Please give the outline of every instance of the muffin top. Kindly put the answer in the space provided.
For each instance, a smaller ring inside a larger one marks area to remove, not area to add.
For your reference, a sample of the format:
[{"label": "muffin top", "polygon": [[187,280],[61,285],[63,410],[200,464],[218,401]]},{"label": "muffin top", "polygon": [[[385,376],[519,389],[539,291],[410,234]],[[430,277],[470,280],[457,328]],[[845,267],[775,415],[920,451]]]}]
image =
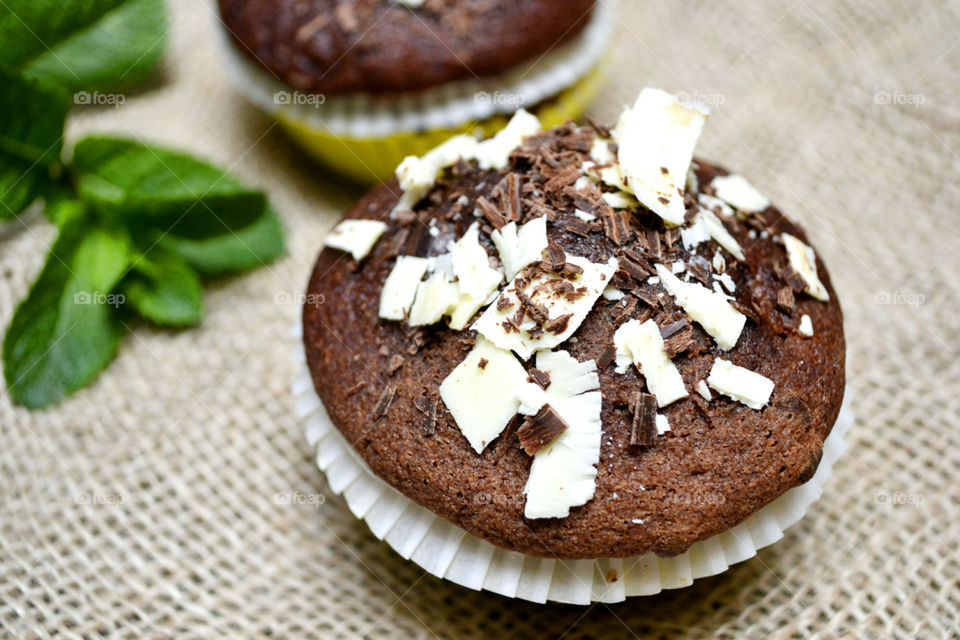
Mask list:
[{"label": "muffin top", "polygon": [[263,67],[298,90],[335,95],[361,92],[387,94],[424,90],[453,81],[493,75],[540,56],[578,34],[590,20],[595,0],[526,0],[519,2],[504,0],[219,0],[221,19],[238,47]]},{"label": "muffin top", "polygon": [[646,89],[613,129],[569,124],[543,133],[531,115],[520,112],[502,133],[483,143],[462,135],[421,158],[408,158],[398,169],[398,178],[367,193],[328,237],[310,279],[303,320],[306,353],[314,384],[333,422],[375,473],[402,493],[471,533],[500,546],[535,556],[589,558],[682,553],[695,542],[728,529],[815,473],[825,440],[838,414],[844,390],[844,343],[841,311],[825,267],[808,243],[806,235],[743,178],[692,155],[707,113],[658,90]]}]

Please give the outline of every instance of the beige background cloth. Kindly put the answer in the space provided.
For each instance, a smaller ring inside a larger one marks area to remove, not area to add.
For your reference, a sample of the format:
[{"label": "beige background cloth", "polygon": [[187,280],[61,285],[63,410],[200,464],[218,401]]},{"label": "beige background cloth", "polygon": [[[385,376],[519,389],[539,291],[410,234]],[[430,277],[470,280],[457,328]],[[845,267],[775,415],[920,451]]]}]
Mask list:
[{"label": "beige background cloth", "polygon": [[[88,131],[110,131],[177,146],[212,159],[270,192],[288,232],[289,254],[268,268],[211,287],[203,328],[174,333],[134,324],[115,362],[93,385],[52,410],[30,413],[0,396],[0,626],[5,636],[211,637],[530,638],[674,637],[717,638],[948,637],[960,625],[960,523],[960,382],[960,214],[960,103],[960,5],[956,2],[741,2],[648,0],[617,5],[617,47],[611,82],[591,113],[609,123],[645,84],[685,93],[716,106],[698,151],[746,175],[788,213],[804,223],[831,271],[846,313],[849,379],[858,421],[826,494],[788,535],[756,558],[685,589],[611,606],[540,606],[461,588],[429,576],[376,540],[326,487],[295,420],[289,386],[293,375],[291,326],[298,320],[298,299],[324,233],[357,196],[312,163],[226,85],[212,42],[212,2],[172,1],[170,42],[164,72],[154,87],[127,95],[123,106],[77,110],[70,121],[71,140]],[[42,263],[54,230],[36,213],[0,227],[0,322],[5,325]]]}]

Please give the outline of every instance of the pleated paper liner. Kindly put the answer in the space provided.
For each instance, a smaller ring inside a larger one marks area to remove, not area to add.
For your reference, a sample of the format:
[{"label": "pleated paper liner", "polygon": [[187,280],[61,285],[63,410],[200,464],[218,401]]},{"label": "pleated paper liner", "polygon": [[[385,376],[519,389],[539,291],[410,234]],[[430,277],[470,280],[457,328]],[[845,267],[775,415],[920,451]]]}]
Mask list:
[{"label": "pleated paper liner", "polygon": [[673,557],[660,557],[653,553],[627,558],[564,560],[534,557],[502,549],[470,534],[399,493],[375,475],[334,426],[313,387],[301,347],[296,355],[299,371],[292,389],[296,399],[296,411],[311,447],[316,447],[318,467],[325,472],[331,490],[343,496],[352,513],[366,521],[374,535],[433,575],[475,590],[484,590],[540,603],[549,601],[576,604],[619,602],[630,596],[642,596],[691,585],[695,579],[719,574],[734,564],[749,559],[760,550],[783,537],[785,529],[800,520],[821,494],[835,463],[847,449],[844,438],[854,419],[846,400],[831,434],[825,441],[819,469],[808,482],[790,490],[730,530],[694,544],[686,553]]},{"label": "pleated paper liner", "polygon": [[279,123],[289,136],[315,158],[357,182],[370,183],[391,178],[397,165],[408,155],[422,155],[453,135],[480,130],[487,137],[502,128],[516,109],[522,107],[536,114],[546,129],[579,117],[596,96],[606,76],[614,19],[605,2],[598,3],[590,22],[577,37],[534,61],[518,65],[516,69],[493,77],[450,83],[432,90],[396,97],[378,97],[365,94],[330,96],[298,93],[253,62],[218,28],[220,51],[230,83],[252,103]]}]

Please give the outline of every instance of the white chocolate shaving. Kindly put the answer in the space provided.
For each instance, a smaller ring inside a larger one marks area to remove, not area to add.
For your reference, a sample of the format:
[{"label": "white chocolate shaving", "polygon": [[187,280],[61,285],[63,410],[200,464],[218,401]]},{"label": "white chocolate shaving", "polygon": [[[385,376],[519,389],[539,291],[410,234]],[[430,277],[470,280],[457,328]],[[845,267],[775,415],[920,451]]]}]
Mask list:
[{"label": "white chocolate shaving", "polygon": [[411,256],[400,256],[387,278],[381,293],[379,311],[379,317],[391,320],[403,320],[405,312],[409,311],[414,301],[418,286],[427,269],[429,263],[427,259]]},{"label": "white chocolate shaving", "polygon": [[703,222],[706,226],[711,237],[722,247],[739,260],[744,260],[745,257],[740,246],[736,240],[728,231],[720,220],[714,213],[706,209],[701,209],[696,216],[698,220]]},{"label": "white chocolate shaving", "polygon": [[702,396],[705,400],[710,401],[712,400],[712,394],[710,391],[708,386],[704,380],[699,380],[696,388],[698,393]]},{"label": "white chocolate shaving", "polygon": [[433,187],[438,173],[462,159],[468,159],[475,156],[478,142],[474,136],[463,134],[451,138],[422,156],[407,156],[396,169],[396,175],[400,187],[404,192],[393,211],[409,210]]},{"label": "white chocolate shaving", "polygon": [[479,143],[476,152],[476,158],[481,169],[504,169],[507,165],[509,156],[513,150],[521,146],[524,138],[539,132],[542,128],[538,118],[521,108],[513,116],[506,126],[491,138]]},{"label": "white chocolate shaving", "polygon": [[661,414],[656,414],[655,419],[655,425],[659,436],[671,430],[667,417]]},{"label": "white chocolate shaving", "polygon": [[506,167],[511,151],[522,145],[524,137],[537,133],[542,128],[537,118],[521,108],[514,115],[505,127],[492,137],[480,143],[474,136],[464,134],[453,137],[420,157],[408,155],[397,168],[396,175],[400,187],[404,192],[393,212],[411,209],[434,185],[439,172],[461,160],[476,159],[481,169],[502,169]]},{"label": "white chocolate shaving", "polygon": [[602,403],[595,363],[591,361],[579,362],[564,351],[541,351],[536,357],[536,367],[550,375],[551,382],[546,390],[541,390],[540,399],[552,407],[568,425],[568,429],[535,454],[524,492],[526,499],[524,516],[528,518],[558,518],[568,516],[571,508],[585,504],[594,496],[596,485],[596,465],[599,461],[602,431],[600,415]]},{"label": "white chocolate shaving", "polygon": [[802,278],[806,285],[805,291],[814,298],[823,301],[829,301],[829,295],[825,287],[818,277],[814,249],[790,234],[783,233],[782,238],[788,254],[790,265]]},{"label": "white chocolate shaving", "polygon": [[[561,332],[543,331],[536,337],[530,333],[536,328],[536,324],[528,313],[519,328],[514,328],[509,321],[520,307],[520,298],[518,294],[518,280],[522,273],[500,292],[498,300],[485,310],[474,324],[474,329],[501,348],[511,349],[525,361],[536,351],[552,348],[562,343],[573,334],[591,310],[617,268],[616,259],[604,264],[592,263],[584,258],[567,255],[567,261],[583,269],[583,273],[565,281],[582,290],[579,295],[558,294],[554,287],[564,281],[558,274],[542,271],[531,278],[522,291],[533,302],[546,308],[549,320],[571,315]],[[503,310],[498,309],[500,297],[509,302],[510,306]]]},{"label": "white chocolate shaving", "polygon": [[661,264],[657,264],[656,269],[661,281],[668,292],[693,320],[702,326],[705,331],[713,337],[722,349],[729,350],[734,347],[746,322],[746,317],[731,306],[727,298],[723,294],[712,291],[695,282],[685,283],[680,280]]},{"label": "white chocolate shaving", "polygon": [[370,251],[388,227],[384,222],[373,220],[351,220],[342,221],[328,233],[324,241],[325,246],[344,251],[350,253],[355,260],[360,260],[368,255]]},{"label": "white chocolate shaving", "polygon": [[519,228],[516,222],[510,222],[499,230],[492,231],[491,238],[498,251],[507,278],[512,280],[521,269],[530,264],[541,260],[543,251],[547,248],[548,244],[546,229],[546,215],[527,222]]},{"label": "white chocolate shaving", "polygon": [[411,326],[419,326],[433,324],[441,320],[460,299],[460,291],[456,283],[452,282],[444,271],[434,271],[427,279],[418,285],[415,298],[409,313],[408,321]]},{"label": "white chocolate shaving", "polygon": [[614,334],[614,342],[618,353],[626,353],[645,379],[650,392],[656,397],[658,406],[663,407],[688,395],[682,378],[679,372],[664,350],[664,343],[658,325],[651,319],[641,324],[638,320],[634,319],[621,326]]},{"label": "white chocolate shaving", "polygon": [[451,250],[453,274],[457,277],[461,293],[470,296],[483,302],[493,293],[503,278],[501,273],[490,266],[489,257],[479,242],[479,223],[474,222],[464,234],[453,246]]},{"label": "white chocolate shaving", "polygon": [[717,358],[714,362],[707,380],[708,385],[718,392],[757,410],[761,409],[767,404],[775,386],[774,382],[762,375],[723,359]]},{"label": "white chocolate shaving", "polygon": [[697,215],[689,226],[681,229],[681,241],[685,249],[689,250],[694,248],[700,244],[711,239],[711,233],[704,219]]},{"label": "white chocolate shaving", "polygon": [[740,211],[764,211],[770,204],[769,199],[758,190],[743,177],[736,174],[725,176],[719,176],[714,178],[711,183],[717,197]]},{"label": "white chocolate shaving", "polygon": [[684,220],[683,190],[695,147],[708,113],[706,109],[682,104],[678,97],[657,89],[644,88],[632,108],[625,109],[612,135],[618,144],[618,158],[630,190],[645,206],[671,224],[680,226]]},{"label": "white chocolate shaving", "polygon": [[476,343],[469,354],[442,382],[439,389],[441,399],[450,411],[459,428],[475,451],[479,453],[500,434],[516,413],[520,403],[513,390],[526,383],[527,374],[525,369],[512,353],[498,348],[479,336]]}]

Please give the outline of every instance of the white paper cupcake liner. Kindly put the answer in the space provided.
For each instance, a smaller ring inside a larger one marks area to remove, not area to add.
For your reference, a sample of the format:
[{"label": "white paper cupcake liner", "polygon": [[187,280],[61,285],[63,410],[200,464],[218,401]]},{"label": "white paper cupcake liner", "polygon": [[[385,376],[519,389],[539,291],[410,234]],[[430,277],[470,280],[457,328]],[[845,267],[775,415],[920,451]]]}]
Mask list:
[{"label": "white paper cupcake liner", "polygon": [[[821,462],[811,481],[790,490],[730,530],[694,544],[686,553],[672,557],[660,557],[652,553],[628,558],[565,560],[534,557],[502,549],[474,536],[402,495],[374,474],[333,425],[313,386],[301,346],[295,356],[299,371],[292,387],[296,400],[296,412],[304,428],[309,445],[316,448],[318,467],[325,472],[331,490],[342,495],[351,511],[366,522],[374,535],[433,575],[475,590],[484,590],[540,603],[549,601],[572,604],[621,602],[628,596],[652,595],[665,590],[689,586],[695,579],[721,573],[730,566],[753,557],[760,550],[783,537],[785,529],[802,518],[811,504],[819,498],[836,462],[847,449],[844,438],[854,419],[846,399],[830,436],[825,440]],[[618,579],[608,581],[613,571]]]},{"label": "white paper cupcake liner", "polygon": [[613,32],[613,16],[606,2],[599,2],[587,26],[571,41],[548,52],[540,59],[519,64],[508,72],[485,78],[452,82],[431,90],[397,96],[381,97],[365,94],[334,96],[299,94],[244,55],[229,38],[224,29],[216,27],[218,45],[229,81],[237,90],[268,115],[299,124],[308,129],[327,131],[334,135],[353,138],[380,138],[398,133],[453,128],[525,107],[529,108],[571,86],[598,65],[609,46]]}]

